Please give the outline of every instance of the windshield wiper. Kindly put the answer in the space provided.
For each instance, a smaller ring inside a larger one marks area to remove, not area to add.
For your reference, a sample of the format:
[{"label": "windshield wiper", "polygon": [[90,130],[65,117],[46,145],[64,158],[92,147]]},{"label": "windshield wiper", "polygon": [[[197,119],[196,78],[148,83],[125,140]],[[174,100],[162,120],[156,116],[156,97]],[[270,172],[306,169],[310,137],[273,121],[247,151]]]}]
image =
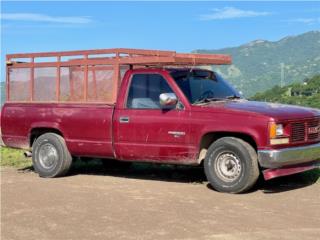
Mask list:
[{"label": "windshield wiper", "polygon": [[231,95],[224,98],[228,99],[239,99],[242,97],[235,95]]},{"label": "windshield wiper", "polygon": [[193,104],[197,104],[208,103],[214,101],[221,101],[226,99],[223,98],[205,98],[198,100],[193,103]]},{"label": "windshield wiper", "polygon": [[241,97],[236,95],[229,95],[231,96],[227,96],[223,98],[204,98],[196,101],[192,104],[198,104],[207,103],[215,101],[221,101],[228,100],[237,99],[241,99]]}]

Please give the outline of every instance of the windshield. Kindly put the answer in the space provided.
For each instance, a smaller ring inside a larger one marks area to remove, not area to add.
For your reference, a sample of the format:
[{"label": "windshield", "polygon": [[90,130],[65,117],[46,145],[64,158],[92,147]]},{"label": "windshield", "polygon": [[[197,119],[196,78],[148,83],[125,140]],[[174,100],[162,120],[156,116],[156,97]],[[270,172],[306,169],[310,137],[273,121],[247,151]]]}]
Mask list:
[{"label": "windshield", "polygon": [[210,71],[204,70],[179,70],[171,73],[171,75],[177,84],[183,92],[188,99],[191,104],[195,104],[222,100],[240,98],[240,94],[224,80],[221,76],[216,73]]}]

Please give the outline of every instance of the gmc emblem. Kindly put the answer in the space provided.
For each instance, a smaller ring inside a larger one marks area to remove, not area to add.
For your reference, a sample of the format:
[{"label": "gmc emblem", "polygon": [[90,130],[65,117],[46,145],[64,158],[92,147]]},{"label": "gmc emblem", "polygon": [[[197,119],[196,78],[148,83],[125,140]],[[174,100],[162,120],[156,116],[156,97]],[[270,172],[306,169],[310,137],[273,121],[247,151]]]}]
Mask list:
[{"label": "gmc emblem", "polygon": [[308,132],[309,134],[313,134],[320,133],[320,126],[316,126],[318,127],[312,127],[308,128]]}]

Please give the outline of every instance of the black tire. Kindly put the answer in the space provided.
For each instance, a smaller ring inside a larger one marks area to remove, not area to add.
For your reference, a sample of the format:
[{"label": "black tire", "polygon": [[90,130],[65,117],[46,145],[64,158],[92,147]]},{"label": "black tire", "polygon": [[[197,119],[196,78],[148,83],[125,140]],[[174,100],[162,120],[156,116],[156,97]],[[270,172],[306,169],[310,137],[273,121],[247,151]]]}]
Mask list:
[{"label": "black tire", "polygon": [[205,174],[212,187],[220,192],[233,193],[241,193],[250,189],[256,182],[259,176],[259,170],[256,151],[250,144],[240,139],[233,137],[224,137],[212,143],[207,152],[204,163]]},{"label": "black tire", "polygon": [[39,174],[40,177],[49,178],[64,176],[69,170],[72,163],[72,157],[69,152],[66,145],[64,138],[57,134],[53,133],[46,133],[35,139],[37,140],[33,143],[32,150],[33,148],[32,155],[32,160],[35,171]]}]

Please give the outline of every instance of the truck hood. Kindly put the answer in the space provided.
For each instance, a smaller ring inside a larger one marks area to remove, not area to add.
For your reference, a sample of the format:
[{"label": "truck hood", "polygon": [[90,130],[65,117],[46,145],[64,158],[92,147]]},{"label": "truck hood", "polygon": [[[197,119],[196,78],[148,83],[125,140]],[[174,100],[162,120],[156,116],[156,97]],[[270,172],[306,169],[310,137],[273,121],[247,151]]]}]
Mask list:
[{"label": "truck hood", "polygon": [[214,102],[203,106],[210,108],[221,107],[225,109],[229,109],[231,110],[244,112],[267,116],[275,119],[276,120],[300,119],[303,118],[311,118],[316,116],[320,116],[320,110],[316,109],[297,106],[291,105],[279,104],[262,102],[242,100],[236,100],[234,101],[228,101],[217,103],[219,102]]}]

